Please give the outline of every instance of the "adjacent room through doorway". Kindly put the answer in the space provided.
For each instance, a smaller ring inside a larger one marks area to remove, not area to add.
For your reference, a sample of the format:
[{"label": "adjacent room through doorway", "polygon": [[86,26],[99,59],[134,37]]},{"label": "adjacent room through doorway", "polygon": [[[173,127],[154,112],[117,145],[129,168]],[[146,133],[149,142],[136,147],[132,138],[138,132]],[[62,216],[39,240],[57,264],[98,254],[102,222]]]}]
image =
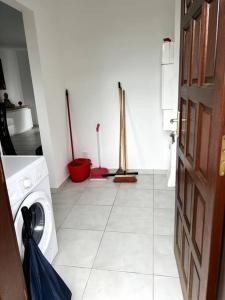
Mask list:
[{"label": "adjacent room through doorway", "polygon": [[[32,81],[28,54],[25,33],[22,13],[15,9],[1,2],[0,3],[0,27],[5,29],[0,31],[0,48],[1,76],[0,93],[1,101],[5,103],[7,125],[10,136],[17,155],[30,155],[41,154],[41,143],[37,113]],[[4,144],[3,147],[4,152]]]}]

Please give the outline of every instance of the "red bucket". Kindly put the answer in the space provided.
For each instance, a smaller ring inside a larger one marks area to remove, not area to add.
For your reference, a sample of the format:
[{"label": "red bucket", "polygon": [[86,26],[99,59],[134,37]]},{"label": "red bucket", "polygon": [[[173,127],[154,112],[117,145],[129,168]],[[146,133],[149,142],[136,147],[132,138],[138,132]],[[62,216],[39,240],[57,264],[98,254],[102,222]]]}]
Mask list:
[{"label": "red bucket", "polygon": [[81,159],[76,159],[69,163],[68,166],[70,176],[73,182],[81,182],[87,179],[90,175],[91,160],[90,159],[86,159],[80,158]]}]

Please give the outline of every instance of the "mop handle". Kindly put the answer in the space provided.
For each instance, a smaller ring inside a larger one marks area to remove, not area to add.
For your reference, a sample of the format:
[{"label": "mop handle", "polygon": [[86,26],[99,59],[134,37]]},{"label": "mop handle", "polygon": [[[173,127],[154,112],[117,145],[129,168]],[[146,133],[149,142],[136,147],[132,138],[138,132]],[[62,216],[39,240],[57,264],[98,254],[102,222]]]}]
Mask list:
[{"label": "mop handle", "polygon": [[123,147],[124,151],[124,170],[127,171],[127,152],[126,137],[126,112],[125,99],[126,93],[124,89],[123,91],[123,122],[124,138],[124,143]]},{"label": "mop handle", "polygon": [[66,97],[67,109],[68,115],[69,125],[70,135],[71,147],[72,153],[72,157],[73,161],[75,159],[74,154],[73,138],[72,132],[71,119],[70,111],[69,98],[69,93],[67,89],[66,90]]},{"label": "mop handle", "polygon": [[100,124],[98,123],[96,127],[97,139],[97,143],[98,157],[98,161],[99,169],[101,167],[101,163],[100,150],[100,145],[99,134]]},{"label": "mop handle", "polygon": [[122,147],[123,131],[123,113],[122,109],[123,109],[122,105],[123,99],[122,91],[122,87],[120,82],[118,82],[119,95],[120,115],[120,129],[119,146],[119,169],[122,169],[122,159],[123,161],[122,152]]}]

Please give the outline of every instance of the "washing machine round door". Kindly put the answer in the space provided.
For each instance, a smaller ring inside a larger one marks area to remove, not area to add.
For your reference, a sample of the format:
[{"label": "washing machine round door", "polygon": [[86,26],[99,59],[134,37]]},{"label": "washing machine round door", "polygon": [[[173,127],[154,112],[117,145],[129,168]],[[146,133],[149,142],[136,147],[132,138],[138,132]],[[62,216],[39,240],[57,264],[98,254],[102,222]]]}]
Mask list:
[{"label": "washing machine round door", "polygon": [[25,238],[23,216],[22,218],[21,208],[25,206],[29,209],[32,215],[32,219],[31,226],[33,239],[34,239],[44,255],[49,246],[52,234],[54,221],[52,208],[50,200],[45,193],[40,191],[41,192],[34,192],[27,196],[22,203],[17,213],[14,223],[18,244],[21,257],[23,260],[24,252],[24,242]]}]

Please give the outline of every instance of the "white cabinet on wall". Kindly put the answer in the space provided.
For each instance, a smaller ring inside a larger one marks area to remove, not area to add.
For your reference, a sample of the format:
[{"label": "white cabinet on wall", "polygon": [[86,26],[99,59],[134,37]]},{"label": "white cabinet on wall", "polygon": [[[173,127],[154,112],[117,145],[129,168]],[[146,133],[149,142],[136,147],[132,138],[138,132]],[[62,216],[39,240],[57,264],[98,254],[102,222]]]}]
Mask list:
[{"label": "white cabinet on wall", "polygon": [[177,102],[174,86],[175,86],[174,82],[176,81],[176,76],[174,70],[174,64],[169,64],[167,65],[162,65],[162,109],[174,109],[174,108],[176,105],[176,100]]},{"label": "white cabinet on wall", "polygon": [[176,131],[176,124],[171,124],[170,119],[176,119],[177,115],[177,106],[176,85],[178,84],[175,70],[174,57],[174,42],[168,40],[163,42],[162,49],[162,56],[161,75],[162,80],[161,87],[162,87],[161,94],[161,104],[163,120],[163,130],[168,131]]},{"label": "white cabinet on wall", "polygon": [[162,65],[164,65],[173,64],[174,62],[174,42],[170,41],[164,41],[162,47]]}]

